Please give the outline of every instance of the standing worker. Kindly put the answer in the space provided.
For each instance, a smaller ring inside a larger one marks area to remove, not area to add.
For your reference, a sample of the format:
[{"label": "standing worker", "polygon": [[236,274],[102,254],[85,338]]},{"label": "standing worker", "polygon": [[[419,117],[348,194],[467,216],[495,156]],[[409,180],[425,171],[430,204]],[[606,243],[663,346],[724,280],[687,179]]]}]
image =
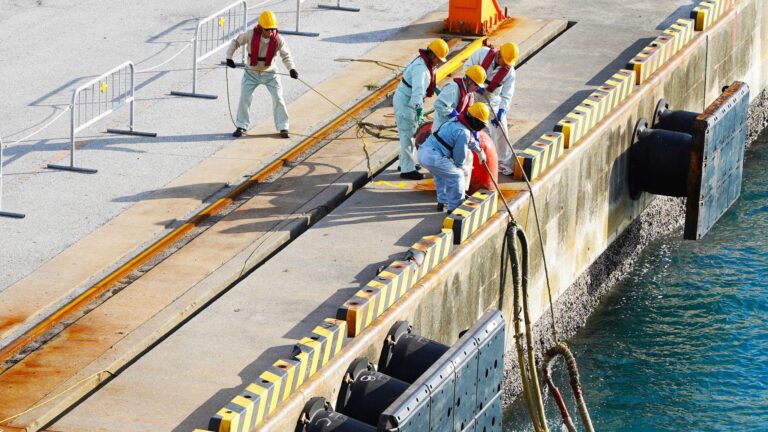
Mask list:
[{"label": "standing worker", "polygon": [[480,66],[475,65],[467,69],[463,78],[455,78],[447,84],[443,86],[434,104],[434,120],[432,126],[432,132],[436,131],[440,126],[451,118],[455,117],[464,112],[474,103],[474,98],[473,93],[484,86],[486,79],[486,71]]},{"label": "standing worker", "polygon": [[499,48],[482,47],[472,54],[465,67],[480,65],[486,72],[486,79],[487,87],[478,93],[485,94],[492,110],[496,113],[492,123],[494,128],[490,128],[490,133],[496,146],[500,172],[505,175],[512,175],[514,164],[511,151],[504,137],[507,133],[508,126],[506,114],[515,89],[515,71],[514,67],[519,57],[519,50],[515,43],[509,42],[504,44]]},{"label": "standing worker", "polygon": [[443,211],[446,205],[449,213],[459,206],[463,201],[465,194],[467,179],[462,168],[470,148],[477,153],[480,163],[486,164],[486,156],[479,146],[477,133],[487,127],[490,116],[490,108],[485,103],[476,102],[464,113],[446,122],[436,131],[420,146],[418,153],[420,162],[433,174],[438,200],[437,211]]},{"label": "standing worker", "polygon": [[240,137],[250,128],[250,117],[249,112],[254,90],[260,85],[265,85],[270,93],[272,100],[274,123],[282,138],[289,138],[289,119],[282,91],[281,81],[273,62],[275,54],[279,54],[285,66],[289,71],[291,78],[298,79],[298,75],[288,47],[284,40],[279,34],[277,29],[278,25],[277,20],[273,12],[266,10],[259,16],[258,23],[256,27],[241,34],[231,42],[226,55],[227,67],[236,68],[232,56],[239,47],[245,46],[248,54],[248,60],[241,83],[241,91],[237,115],[236,128],[233,137]]},{"label": "standing worker", "polygon": [[422,180],[425,176],[417,170],[414,149],[414,135],[418,126],[423,123],[423,110],[424,99],[433,95],[436,87],[435,70],[438,64],[445,61],[449,50],[447,43],[441,39],[435,39],[429,43],[427,49],[419,49],[419,56],[410,63],[403,72],[402,79],[396,90],[393,100],[396,123],[399,135],[401,148],[399,161],[400,165],[400,177],[413,180]]}]

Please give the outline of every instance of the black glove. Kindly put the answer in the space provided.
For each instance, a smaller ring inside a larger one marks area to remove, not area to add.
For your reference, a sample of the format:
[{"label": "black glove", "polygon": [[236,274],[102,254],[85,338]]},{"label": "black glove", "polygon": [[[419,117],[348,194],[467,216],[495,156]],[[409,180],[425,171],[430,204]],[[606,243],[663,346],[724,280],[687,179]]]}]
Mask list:
[{"label": "black glove", "polygon": [[233,59],[227,59],[226,61],[226,65],[231,68],[236,68],[236,65]]},{"label": "black glove", "polygon": [[299,75],[297,71],[295,69],[291,69],[289,72],[290,77],[294,79],[298,79]]}]

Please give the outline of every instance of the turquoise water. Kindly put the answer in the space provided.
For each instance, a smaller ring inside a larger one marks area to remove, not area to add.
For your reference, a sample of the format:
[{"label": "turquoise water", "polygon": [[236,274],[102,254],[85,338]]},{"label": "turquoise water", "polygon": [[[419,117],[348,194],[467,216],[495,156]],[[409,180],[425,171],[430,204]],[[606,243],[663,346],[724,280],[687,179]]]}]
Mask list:
[{"label": "turquoise water", "polygon": [[[584,390],[596,431],[768,431],[768,137],[766,133],[747,153],[742,196],[701,242],[684,242],[678,234],[657,240],[645,251],[628,278],[615,289],[570,343],[579,363]],[[525,410],[517,404],[508,413],[504,431],[530,430]],[[548,400],[551,431],[558,418],[552,402]],[[570,398],[567,382],[560,375],[560,386]]]}]

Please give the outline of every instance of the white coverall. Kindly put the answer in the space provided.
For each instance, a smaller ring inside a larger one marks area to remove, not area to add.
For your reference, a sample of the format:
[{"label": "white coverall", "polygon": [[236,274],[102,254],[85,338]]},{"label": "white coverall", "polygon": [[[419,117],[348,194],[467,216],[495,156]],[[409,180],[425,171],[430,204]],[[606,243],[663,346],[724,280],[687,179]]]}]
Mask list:
[{"label": "white coverall", "polygon": [[[250,65],[251,44],[254,28],[241,34],[231,42],[225,57],[230,60],[239,47],[243,46],[247,53],[246,67],[241,83],[241,91],[237,114],[236,126],[247,130],[251,127],[249,111],[255,89],[260,85],[266,86],[272,98],[273,116],[276,130],[289,130],[289,119],[282,91],[280,76],[276,74],[276,61],[279,54],[287,70],[296,69],[287,45],[282,37],[278,37],[277,50],[270,66],[266,66],[264,60],[259,60],[256,65]],[[269,42],[269,37],[260,37],[258,58],[265,58]]]},{"label": "white coverall", "polygon": [[[415,147],[413,137],[418,126],[416,115],[416,108],[422,107],[431,78],[431,72],[421,57],[418,57],[406,67],[403,73],[403,79],[397,87],[393,100],[394,109],[401,147],[399,162],[401,173],[407,173],[415,170],[416,160]],[[405,85],[406,81],[411,86]]]},{"label": "white coverall", "polygon": [[[508,110],[515,88],[515,71],[513,66],[507,75],[493,92],[486,92],[482,95],[476,97],[476,101],[485,101],[486,97],[494,114],[490,115],[493,120],[495,114],[500,109]],[[500,169],[512,170],[514,167],[514,162],[512,159],[512,153],[507,143],[502,134],[502,129],[506,134],[508,130],[508,125],[505,111],[505,115],[499,119],[500,126],[498,128],[493,125],[489,126],[489,133],[495,144],[498,156],[498,161]],[[471,55],[470,59],[465,64],[465,70],[471,66],[476,65],[482,66],[482,63],[490,49],[489,47],[482,47]],[[487,76],[486,84],[490,84],[497,73],[501,68],[494,60],[486,71]]]}]

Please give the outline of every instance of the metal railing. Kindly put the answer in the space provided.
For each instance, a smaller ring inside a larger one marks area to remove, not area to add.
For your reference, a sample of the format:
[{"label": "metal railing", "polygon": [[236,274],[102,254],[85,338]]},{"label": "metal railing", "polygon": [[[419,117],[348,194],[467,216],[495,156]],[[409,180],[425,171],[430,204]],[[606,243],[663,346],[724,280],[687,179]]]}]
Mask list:
[{"label": "metal railing", "polygon": [[25,217],[25,214],[3,211],[2,208],[3,180],[3,150],[4,146],[1,135],[0,138],[0,217],[4,217],[15,218],[20,219]]},{"label": "metal railing", "polygon": [[[171,91],[172,95],[212,99],[217,99],[216,95],[198,93],[196,86],[198,67],[198,63],[209,57],[228,45],[241,33],[248,30],[247,4],[245,0],[241,0],[226,7],[207,17],[200,19],[197,25],[193,42],[193,66],[192,92]],[[243,63],[245,60],[245,53],[243,49]]]},{"label": "metal railing", "polygon": [[132,62],[128,61],[124,63],[79,87],[74,91],[70,107],[70,165],[64,165],[49,164],[47,168],[72,171],[84,173],[97,173],[96,169],[77,167],[75,163],[75,149],[76,133],[111,114],[124,105],[130,103],[130,111],[129,130],[107,129],[109,133],[154,137],[158,135],[154,133],[134,131],[135,106],[135,69]]},{"label": "metal railing", "polygon": [[304,32],[300,31],[300,19],[301,3],[305,0],[297,0],[296,3],[297,4],[296,9],[296,31],[287,30],[283,30],[279,31],[283,34],[294,35],[302,36],[315,37],[319,36],[319,33],[313,32]]},{"label": "metal railing", "polygon": [[318,8],[344,11],[353,12],[358,12],[361,10],[358,8],[341,6],[340,4],[340,0],[337,0],[335,7],[334,5],[318,4]]}]

